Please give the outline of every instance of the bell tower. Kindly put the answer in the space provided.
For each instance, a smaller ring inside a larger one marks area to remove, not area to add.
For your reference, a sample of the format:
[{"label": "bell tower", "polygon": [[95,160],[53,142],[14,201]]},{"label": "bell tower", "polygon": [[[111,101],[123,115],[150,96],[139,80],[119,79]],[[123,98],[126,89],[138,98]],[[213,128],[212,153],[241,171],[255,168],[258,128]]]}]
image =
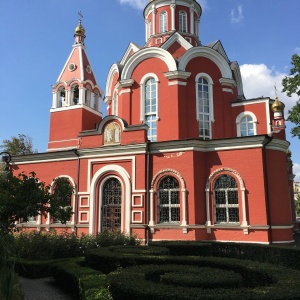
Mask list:
[{"label": "bell tower", "polygon": [[199,28],[202,9],[199,3],[194,0],[150,0],[144,11],[144,16],[146,28],[146,46],[159,46],[163,43],[175,32],[179,33],[189,42],[194,46],[200,46],[200,32]]},{"label": "bell tower", "polygon": [[78,136],[79,132],[86,130],[90,130],[95,129],[102,119],[102,114],[100,110],[100,101],[102,96],[102,92],[96,81],[94,74],[86,53],[85,42],[85,30],[82,24],[82,15],[80,15],[79,23],[75,30],[74,39],[74,43],[70,54],[56,82],[52,87],[53,100],[52,101],[52,106],[50,110],[50,132],[48,146],[48,151],[55,151],[71,149],[80,147]]}]

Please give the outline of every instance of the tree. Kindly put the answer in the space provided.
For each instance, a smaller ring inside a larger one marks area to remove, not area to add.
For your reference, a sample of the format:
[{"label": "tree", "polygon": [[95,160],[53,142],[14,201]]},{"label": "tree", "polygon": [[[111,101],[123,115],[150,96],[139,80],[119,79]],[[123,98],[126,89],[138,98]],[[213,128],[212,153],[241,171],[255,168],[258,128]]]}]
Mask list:
[{"label": "tree", "polygon": [[295,206],[296,214],[299,215],[300,213],[300,194],[296,194],[298,195],[295,195]]},{"label": "tree", "polygon": [[[300,56],[296,54],[295,53],[292,57],[292,61],[291,63],[293,66],[290,71],[290,75],[289,77],[285,77],[282,81],[283,88],[283,92],[286,92],[289,97],[293,95],[291,94],[297,94],[300,98]],[[287,120],[290,121],[296,125],[291,131],[292,135],[297,137],[300,138],[300,100],[297,100],[295,107],[294,105],[290,111],[289,109],[289,116]]]},{"label": "tree", "polygon": [[25,155],[35,153],[38,151],[33,149],[32,138],[27,135],[23,134],[18,134],[18,136],[13,136],[12,135],[11,140],[5,139],[3,140],[1,145],[0,146],[0,150],[8,152],[12,155]]},{"label": "tree", "polygon": [[67,178],[57,178],[54,182],[54,192],[52,193],[49,186],[39,180],[34,172],[30,172],[30,177],[23,173],[16,177],[10,171],[6,176],[0,176],[0,234],[6,234],[14,230],[16,222],[20,220],[26,222],[31,217],[35,217],[38,215],[42,215],[46,217],[48,213],[53,216],[57,217],[64,224],[69,220],[72,213],[72,209],[70,205],[70,199],[73,193],[73,188],[70,184]]}]

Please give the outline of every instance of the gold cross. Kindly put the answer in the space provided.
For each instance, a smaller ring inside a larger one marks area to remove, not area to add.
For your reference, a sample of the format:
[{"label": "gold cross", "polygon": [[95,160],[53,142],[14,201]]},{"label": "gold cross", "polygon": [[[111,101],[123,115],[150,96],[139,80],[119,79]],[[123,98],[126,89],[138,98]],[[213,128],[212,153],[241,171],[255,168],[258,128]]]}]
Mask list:
[{"label": "gold cross", "polygon": [[79,18],[80,23],[81,22],[83,18],[82,12],[80,11],[78,12]]}]

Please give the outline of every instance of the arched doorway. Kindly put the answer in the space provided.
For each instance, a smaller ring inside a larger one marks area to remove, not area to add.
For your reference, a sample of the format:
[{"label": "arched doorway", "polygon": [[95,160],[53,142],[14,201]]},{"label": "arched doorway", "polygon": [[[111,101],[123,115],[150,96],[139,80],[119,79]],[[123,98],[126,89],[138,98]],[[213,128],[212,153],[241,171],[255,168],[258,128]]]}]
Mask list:
[{"label": "arched doorway", "polygon": [[116,177],[111,177],[106,180],[103,185],[102,190],[102,201],[101,212],[101,232],[109,231],[112,232],[121,231],[121,223],[122,201],[122,186],[120,181]]}]

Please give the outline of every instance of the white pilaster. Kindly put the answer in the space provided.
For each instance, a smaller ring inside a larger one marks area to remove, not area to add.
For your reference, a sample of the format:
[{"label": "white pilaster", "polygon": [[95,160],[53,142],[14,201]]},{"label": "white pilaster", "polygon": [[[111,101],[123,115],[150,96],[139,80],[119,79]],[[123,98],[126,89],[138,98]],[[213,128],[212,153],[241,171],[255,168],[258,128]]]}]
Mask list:
[{"label": "white pilaster", "polygon": [[176,4],[171,4],[171,30],[175,30],[175,12]]},{"label": "white pilaster", "polygon": [[194,34],[194,8],[193,4],[190,8],[190,33],[193,34]]}]

